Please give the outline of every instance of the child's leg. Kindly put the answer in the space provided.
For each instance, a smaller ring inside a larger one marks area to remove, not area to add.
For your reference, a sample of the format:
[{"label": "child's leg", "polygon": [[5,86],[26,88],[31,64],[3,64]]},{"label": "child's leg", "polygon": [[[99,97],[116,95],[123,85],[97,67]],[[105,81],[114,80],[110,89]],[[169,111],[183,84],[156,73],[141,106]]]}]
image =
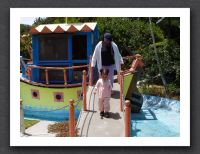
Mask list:
[{"label": "child's leg", "polygon": [[99,105],[99,111],[102,112],[104,111],[104,104],[103,106],[104,101],[103,98],[99,98],[98,107]]},{"label": "child's leg", "polygon": [[104,108],[105,112],[109,112],[110,110],[110,98],[104,98],[104,103],[103,101],[104,105]]}]

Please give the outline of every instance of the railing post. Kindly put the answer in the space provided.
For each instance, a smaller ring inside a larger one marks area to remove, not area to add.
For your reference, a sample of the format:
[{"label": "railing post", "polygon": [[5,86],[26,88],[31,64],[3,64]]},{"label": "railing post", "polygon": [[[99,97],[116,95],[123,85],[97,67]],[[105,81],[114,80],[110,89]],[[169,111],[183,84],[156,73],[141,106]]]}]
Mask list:
[{"label": "railing post", "polygon": [[123,78],[123,73],[121,70],[120,75],[120,109],[121,113],[123,109],[123,80],[124,76]]},{"label": "railing post", "polygon": [[32,81],[32,67],[30,65],[30,81]]},{"label": "railing post", "polygon": [[85,80],[87,80],[86,77],[86,72],[87,71],[83,70],[82,78],[82,82],[83,96],[83,111],[86,111],[87,110],[86,105],[86,94],[87,96],[86,92],[87,94],[87,88],[86,90],[87,86],[86,88],[87,84],[86,86],[87,81]]},{"label": "railing post", "polygon": [[48,73],[48,69],[45,69],[45,74],[46,80],[46,84],[49,84]]},{"label": "railing post", "polygon": [[140,54],[136,54],[135,57],[136,59],[133,61],[131,66],[132,70],[135,70],[138,66],[139,65],[141,67],[145,66],[144,65],[144,63],[142,61],[142,56]]},{"label": "railing post", "polygon": [[91,65],[92,61],[92,57],[90,56],[89,70],[90,74],[89,75],[89,85],[92,86],[93,84],[93,69]]},{"label": "railing post", "polygon": [[20,101],[20,132],[24,134],[25,134],[24,120],[24,116],[23,107],[23,103],[21,98]]},{"label": "railing post", "polygon": [[71,137],[75,137],[75,121],[74,106],[74,101],[75,100],[71,99],[69,101],[69,136]]},{"label": "railing post", "polygon": [[131,104],[129,100],[126,100],[125,103],[125,137],[130,137],[131,135]]},{"label": "railing post", "polygon": [[63,69],[64,77],[64,84],[66,87],[67,84],[67,80],[66,71],[67,70]]}]

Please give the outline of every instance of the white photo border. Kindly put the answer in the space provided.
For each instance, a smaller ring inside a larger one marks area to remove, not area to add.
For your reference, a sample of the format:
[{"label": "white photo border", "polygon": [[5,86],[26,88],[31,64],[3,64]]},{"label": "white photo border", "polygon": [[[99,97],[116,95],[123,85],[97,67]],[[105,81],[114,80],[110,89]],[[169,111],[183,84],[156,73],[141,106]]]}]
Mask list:
[{"label": "white photo border", "polygon": [[[190,146],[190,8],[10,8],[10,146]],[[20,62],[20,18],[25,17],[65,17],[63,16],[70,17],[180,17],[180,137],[109,137],[106,138],[102,137],[77,137],[73,138],[69,137],[20,137],[20,90],[20,74],[19,76],[20,68],[19,66]]]}]

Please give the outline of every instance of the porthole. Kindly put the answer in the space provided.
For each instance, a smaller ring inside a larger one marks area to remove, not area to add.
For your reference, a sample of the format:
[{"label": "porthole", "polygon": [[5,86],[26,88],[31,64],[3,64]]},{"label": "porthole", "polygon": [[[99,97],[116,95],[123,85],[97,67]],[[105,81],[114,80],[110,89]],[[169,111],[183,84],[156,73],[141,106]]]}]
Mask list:
[{"label": "porthole", "polygon": [[55,92],[54,95],[54,102],[64,102],[63,93],[61,92]]},{"label": "porthole", "polygon": [[39,90],[31,89],[31,94],[33,99],[39,99],[40,98],[39,95]]}]

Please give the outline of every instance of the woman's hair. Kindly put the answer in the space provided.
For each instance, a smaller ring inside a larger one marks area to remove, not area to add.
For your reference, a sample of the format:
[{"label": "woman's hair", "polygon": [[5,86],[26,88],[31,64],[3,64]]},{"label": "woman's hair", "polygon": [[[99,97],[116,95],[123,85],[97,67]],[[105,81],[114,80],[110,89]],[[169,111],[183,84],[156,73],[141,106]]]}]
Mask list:
[{"label": "woman's hair", "polygon": [[109,70],[104,68],[100,70],[101,75],[105,74],[106,75],[110,74],[109,73]]}]

